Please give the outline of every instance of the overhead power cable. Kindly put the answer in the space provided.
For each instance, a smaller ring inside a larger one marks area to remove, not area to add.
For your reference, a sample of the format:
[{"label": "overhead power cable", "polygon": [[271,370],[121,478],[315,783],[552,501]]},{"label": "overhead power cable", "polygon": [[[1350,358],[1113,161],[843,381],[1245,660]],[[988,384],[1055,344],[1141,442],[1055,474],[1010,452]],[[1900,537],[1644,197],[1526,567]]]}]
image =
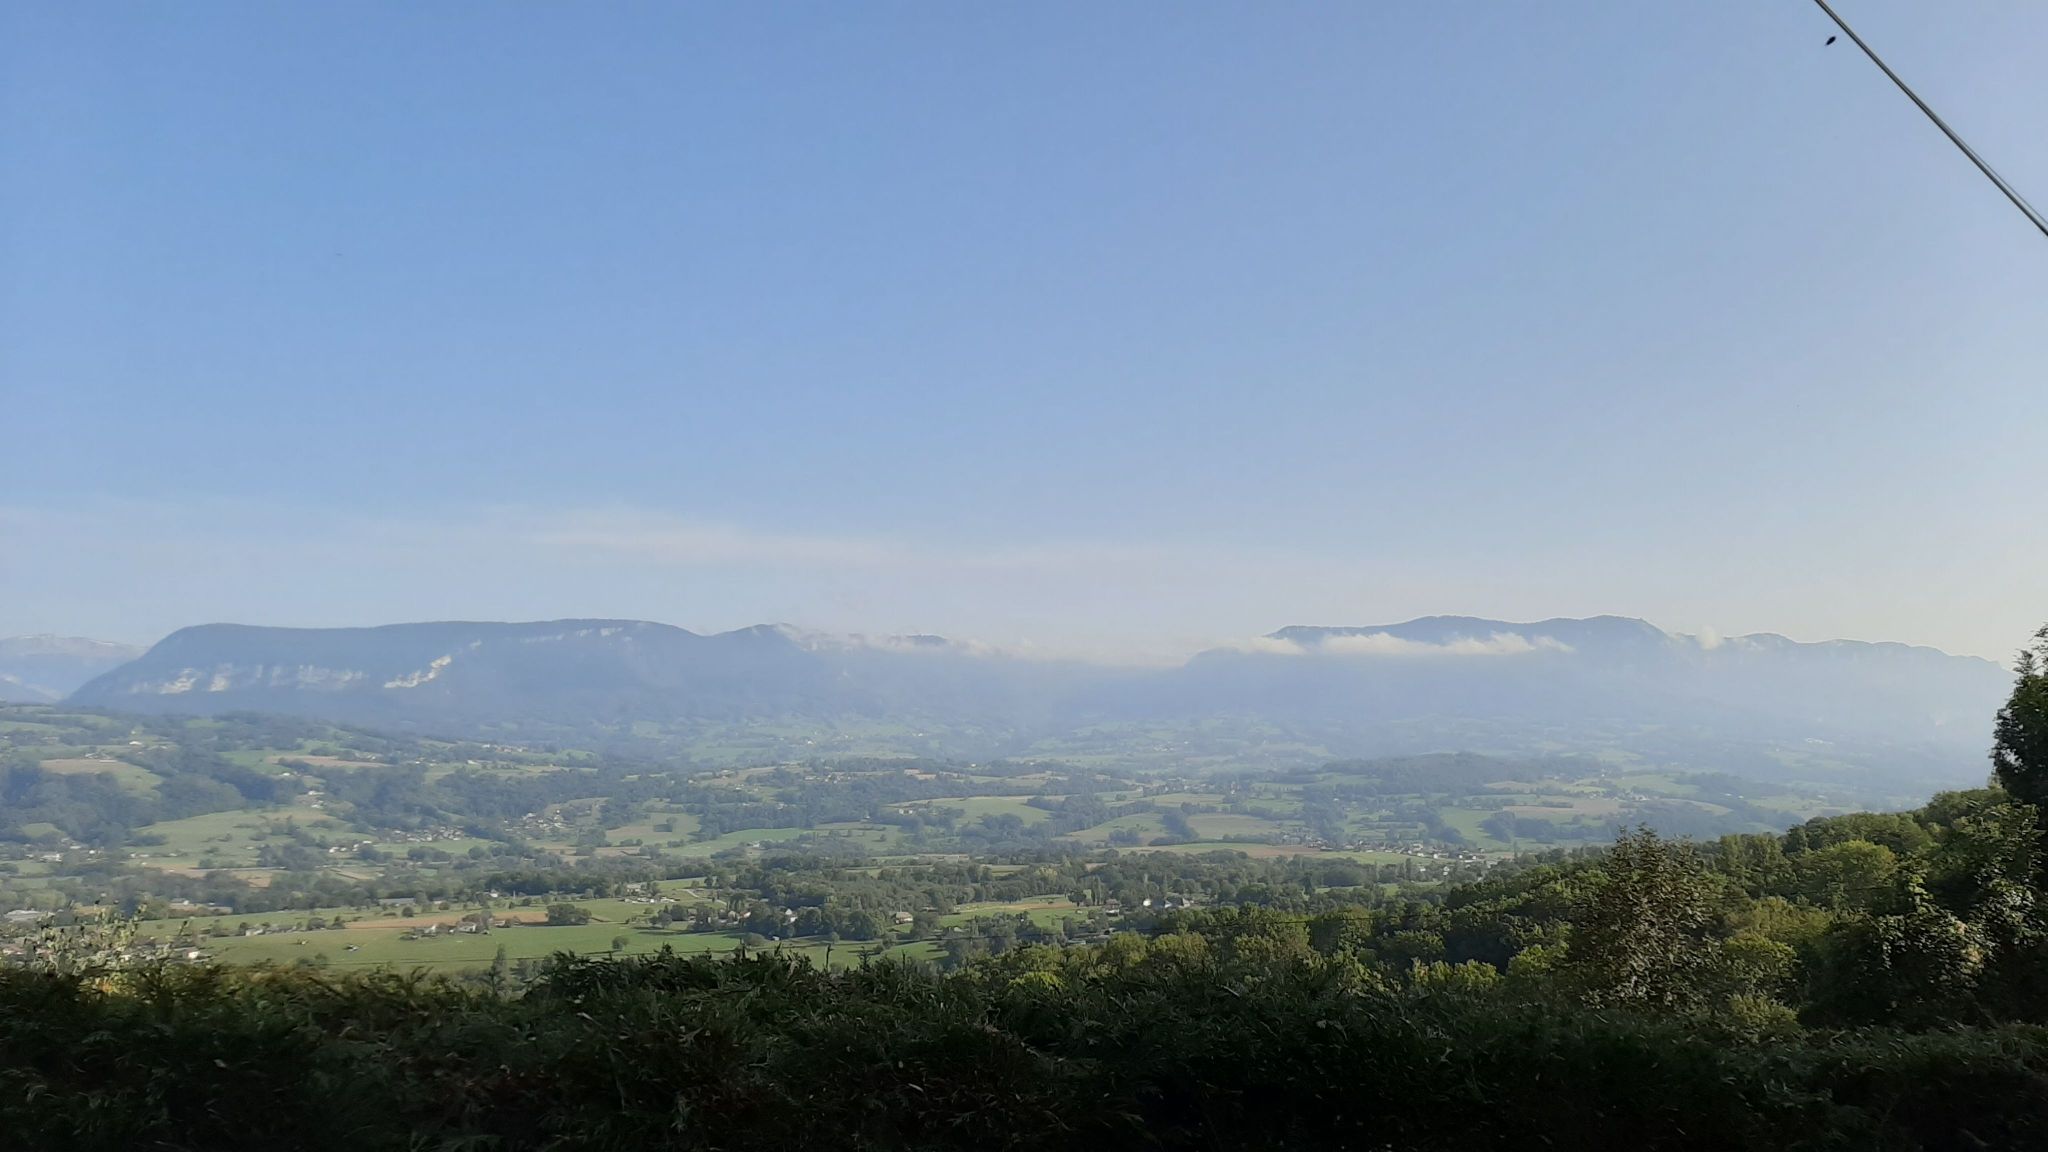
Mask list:
[{"label": "overhead power cable", "polygon": [[1818,6],[1856,45],[2028,219],[2044,236],[2048,236],[2048,221],[2008,182],[1997,172],[1925,101],[1895,72],[1878,55],[1825,0],[1813,0]]}]

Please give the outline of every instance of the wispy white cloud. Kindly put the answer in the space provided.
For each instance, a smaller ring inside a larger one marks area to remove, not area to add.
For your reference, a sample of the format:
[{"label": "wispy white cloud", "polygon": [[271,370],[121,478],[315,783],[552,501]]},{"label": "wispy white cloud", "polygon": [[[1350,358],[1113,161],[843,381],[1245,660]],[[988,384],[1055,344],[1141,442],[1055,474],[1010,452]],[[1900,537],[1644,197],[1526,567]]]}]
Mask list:
[{"label": "wispy white cloud", "polygon": [[1483,657],[1525,655],[1541,652],[1571,652],[1571,647],[1553,638],[1545,636],[1530,637],[1514,632],[1496,632],[1484,637],[1458,637],[1439,643],[1406,639],[1383,631],[1325,637],[1317,646],[1318,651],[1337,655],[1406,657],[1429,656]]},{"label": "wispy white cloud", "polygon": [[866,649],[910,653],[931,652],[969,653],[979,655],[996,654],[1002,651],[996,646],[969,640],[959,640],[927,634],[874,635],[859,633],[831,632],[785,625],[778,629],[801,647],[813,649]]},{"label": "wispy white cloud", "polygon": [[1300,644],[1288,639],[1268,636],[1257,636],[1228,642],[1218,646],[1224,650],[1252,654],[1284,656],[1304,656],[1308,650]]},{"label": "wispy white cloud", "polygon": [[1241,653],[1283,656],[1330,655],[1351,657],[1508,656],[1545,652],[1570,652],[1572,647],[1547,636],[1530,637],[1514,632],[1496,632],[1484,637],[1459,637],[1440,643],[1407,639],[1384,631],[1323,636],[1308,645],[1285,637],[1261,636],[1229,642],[1219,647]]}]

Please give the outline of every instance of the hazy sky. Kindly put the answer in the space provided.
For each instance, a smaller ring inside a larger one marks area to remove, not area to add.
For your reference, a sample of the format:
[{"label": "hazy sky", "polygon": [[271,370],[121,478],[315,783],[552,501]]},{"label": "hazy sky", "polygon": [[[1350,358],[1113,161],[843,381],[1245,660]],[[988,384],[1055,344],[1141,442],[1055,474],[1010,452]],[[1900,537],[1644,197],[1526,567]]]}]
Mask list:
[{"label": "hazy sky", "polygon": [[[330,625],[428,618],[648,617],[703,630],[770,621],[1153,656],[1296,623],[1369,624],[1429,613],[1644,616],[1668,628],[1905,640],[2005,658],[2048,611],[2048,244],[1802,0],[1459,4],[0,5],[0,633],[51,631],[144,641],[201,620]],[[2048,4],[1842,1],[1838,7],[2014,182],[2048,205]]]}]

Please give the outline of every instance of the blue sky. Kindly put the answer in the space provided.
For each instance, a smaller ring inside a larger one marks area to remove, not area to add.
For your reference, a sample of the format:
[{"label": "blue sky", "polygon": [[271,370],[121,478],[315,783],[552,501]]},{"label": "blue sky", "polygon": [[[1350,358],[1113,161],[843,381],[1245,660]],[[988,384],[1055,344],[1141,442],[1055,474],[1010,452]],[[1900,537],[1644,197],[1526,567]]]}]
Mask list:
[{"label": "blue sky", "polygon": [[[1742,3],[1481,5],[10,5],[0,9],[0,632],[51,631],[147,641],[188,622],[343,624],[426,618],[649,617],[704,630],[771,620],[842,630],[938,631],[1054,651],[1161,656],[1294,623],[1375,623],[1428,613],[1644,616],[1669,628],[1906,640],[2003,658],[2048,614],[2048,244],[1805,4]],[[2013,182],[2048,203],[2048,5],[1845,1],[1840,8]]]}]

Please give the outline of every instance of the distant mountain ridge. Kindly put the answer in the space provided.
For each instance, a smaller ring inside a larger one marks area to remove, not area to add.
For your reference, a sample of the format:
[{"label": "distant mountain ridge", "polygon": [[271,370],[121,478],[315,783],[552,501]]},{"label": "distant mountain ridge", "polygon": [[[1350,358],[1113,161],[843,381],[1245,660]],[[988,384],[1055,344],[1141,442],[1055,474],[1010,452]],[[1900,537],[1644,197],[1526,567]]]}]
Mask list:
[{"label": "distant mountain ridge", "polygon": [[1884,650],[1997,667],[1996,663],[1975,657],[1954,655],[1932,647],[1891,642],[1836,639],[1803,643],[1775,633],[1754,633],[1722,638],[1666,632],[1644,620],[1628,617],[1555,618],[1531,623],[1516,623],[1462,616],[1430,616],[1392,625],[1353,627],[1290,626],[1269,634],[1267,638],[1311,645],[1336,638],[1381,635],[1439,645],[1503,635],[1548,639],[1573,650],[1651,649],[1690,646],[1710,651],[1726,646],[1760,649],[1841,650]]},{"label": "distant mountain ridge", "polygon": [[1526,752],[1610,750],[1640,759],[1767,773],[1818,759],[1864,763],[1907,774],[1941,766],[1947,784],[1981,781],[1985,732],[2011,678],[1997,663],[1899,644],[1801,643],[1768,634],[1721,639],[1668,633],[1642,620],[1609,616],[1522,623],[1444,615],[1373,627],[1287,626],[1251,642],[1202,652],[1176,668],[1125,668],[1030,659],[936,636],[836,636],[772,624],[708,635],[647,621],[443,622],[340,629],[292,629],[220,624],[181,629],[139,657],[78,687],[72,703],[144,712],[274,712],[456,734],[699,732],[710,726],[903,729],[918,750],[975,756],[1057,752],[1110,731],[1146,733],[1165,748],[1224,723],[1258,741],[1353,755],[1468,749]]},{"label": "distant mountain ridge", "polygon": [[367,723],[439,724],[453,732],[528,718],[571,728],[645,720],[741,722],[779,717],[894,716],[936,720],[985,719],[1031,709],[1014,689],[1060,666],[988,657],[986,650],[929,636],[880,637],[834,636],[769,624],[709,635],[647,621],[579,619],[528,623],[445,622],[337,629],[296,629],[220,624],[181,629],[134,662],[84,685],[71,702],[146,712],[272,711]]},{"label": "distant mountain ridge", "polygon": [[1356,722],[1374,714],[1387,721],[1438,714],[1448,705],[1466,713],[1532,724],[1637,724],[1637,746],[1658,741],[1655,734],[1694,730],[1746,733],[1802,748],[1843,739],[1949,748],[1969,761],[1964,771],[1980,776],[1990,718],[2011,686],[2010,672],[1994,662],[1911,645],[1852,641],[1797,642],[1771,633],[1720,638],[1668,633],[1639,619],[1607,616],[1519,623],[1464,617],[1429,617],[1384,627],[1283,627],[1252,647],[1201,654],[1190,666],[1215,665],[1231,696],[1255,680],[1274,693],[1268,712],[1301,720],[1342,709]]},{"label": "distant mountain ridge", "polygon": [[93,677],[144,655],[144,647],[84,638],[47,635],[0,637],[0,702],[47,703],[59,701]]}]

